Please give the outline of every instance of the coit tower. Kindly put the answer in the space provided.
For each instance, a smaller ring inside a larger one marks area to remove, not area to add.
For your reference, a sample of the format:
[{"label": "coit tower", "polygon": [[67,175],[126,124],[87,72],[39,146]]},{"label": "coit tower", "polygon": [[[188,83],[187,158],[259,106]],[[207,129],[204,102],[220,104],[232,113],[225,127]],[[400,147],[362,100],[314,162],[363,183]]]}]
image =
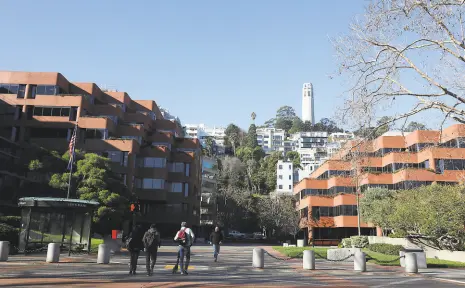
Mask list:
[{"label": "coit tower", "polygon": [[305,83],[303,84],[302,95],[302,121],[308,121],[312,123],[313,124],[315,124],[314,109],[313,87],[311,83]]}]

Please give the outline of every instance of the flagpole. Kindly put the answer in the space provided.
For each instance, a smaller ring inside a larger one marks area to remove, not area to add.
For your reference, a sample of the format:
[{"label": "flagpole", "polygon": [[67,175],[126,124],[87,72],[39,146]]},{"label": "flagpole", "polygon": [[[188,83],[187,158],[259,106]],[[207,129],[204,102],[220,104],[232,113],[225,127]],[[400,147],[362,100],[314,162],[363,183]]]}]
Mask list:
[{"label": "flagpole", "polygon": [[69,199],[71,190],[71,186],[74,160],[75,150],[75,143],[77,135],[76,136],[77,132],[78,123],[77,120],[75,126],[72,136],[71,134],[70,145],[72,144],[72,149],[71,151],[69,167],[70,173],[69,178],[67,195],[67,199]]}]

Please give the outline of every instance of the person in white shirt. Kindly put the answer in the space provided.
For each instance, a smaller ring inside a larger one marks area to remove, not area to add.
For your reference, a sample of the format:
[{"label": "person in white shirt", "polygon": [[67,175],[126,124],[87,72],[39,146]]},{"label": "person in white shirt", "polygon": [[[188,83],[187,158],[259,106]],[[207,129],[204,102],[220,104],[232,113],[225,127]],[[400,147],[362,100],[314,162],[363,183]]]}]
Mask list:
[{"label": "person in white shirt", "polygon": [[[194,242],[195,236],[191,229],[186,226],[186,222],[181,222],[181,229],[175,234],[174,241],[179,242],[179,247],[176,264],[173,269],[173,274],[177,272],[179,264],[181,270],[181,274],[187,275],[187,272],[190,260],[190,248]],[[184,256],[186,257],[186,261],[184,266]]]}]

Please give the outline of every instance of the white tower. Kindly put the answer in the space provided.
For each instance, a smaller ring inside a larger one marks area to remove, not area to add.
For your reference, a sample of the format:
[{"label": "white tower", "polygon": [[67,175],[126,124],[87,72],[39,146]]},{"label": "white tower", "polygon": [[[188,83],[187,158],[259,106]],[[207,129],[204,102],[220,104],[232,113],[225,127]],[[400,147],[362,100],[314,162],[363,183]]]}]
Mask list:
[{"label": "white tower", "polygon": [[305,83],[303,84],[302,95],[302,121],[309,121],[313,124],[315,124],[314,109],[313,87],[311,83]]}]

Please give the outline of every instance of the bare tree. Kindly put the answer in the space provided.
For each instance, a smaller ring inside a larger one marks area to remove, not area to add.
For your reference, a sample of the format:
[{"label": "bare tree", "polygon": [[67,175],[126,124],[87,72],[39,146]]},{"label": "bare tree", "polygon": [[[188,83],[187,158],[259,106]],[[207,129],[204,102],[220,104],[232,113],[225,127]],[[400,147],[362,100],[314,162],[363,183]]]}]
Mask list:
[{"label": "bare tree", "polygon": [[418,113],[429,110],[441,111],[446,118],[450,118],[465,124],[464,95],[465,85],[465,29],[464,24],[465,0],[376,0],[367,6],[363,19],[356,19],[350,26],[350,34],[332,40],[335,46],[340,66],[339,73],[348,76],[350,84],[349,95],[342,110],[346,122],[354,119],[363,120],[364,127],[368,127],[379,109],[383,109],[397,101],[409,98],[413,99],[413,105],[395,115],[389,122],[407,118]]}]

